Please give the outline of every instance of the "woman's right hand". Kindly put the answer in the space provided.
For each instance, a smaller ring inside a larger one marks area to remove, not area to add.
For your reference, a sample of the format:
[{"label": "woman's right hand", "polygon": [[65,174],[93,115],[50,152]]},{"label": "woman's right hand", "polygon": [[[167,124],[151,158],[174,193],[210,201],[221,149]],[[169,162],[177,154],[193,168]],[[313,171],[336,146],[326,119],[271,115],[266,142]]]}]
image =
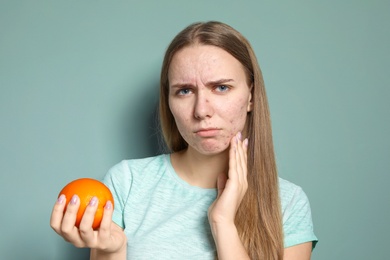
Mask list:
[{"label": "woman's right hand", "polygon": [[79,248],[87,247],[92,249],[91,259],[96,258],[92,256],[105,256],[104,259],[117,259],[126,258],[126,236],[122,228],[112,222],[113,207],[111,201],[107,202],[105,206],[102,220],[100,226],[97,230],[93,230],[92,225],[97,207],[97,203],[91,203],[87,207],[80,223],[79,229],[75,226],[76,216],[80,203],[80,201],[77,195],[73,196],[67,206],[65,213],[64,212],[66,201],[65,195],[61,195],[54,206],[51,217],[50,224],[54,231],[61,236],[67,241]]}]

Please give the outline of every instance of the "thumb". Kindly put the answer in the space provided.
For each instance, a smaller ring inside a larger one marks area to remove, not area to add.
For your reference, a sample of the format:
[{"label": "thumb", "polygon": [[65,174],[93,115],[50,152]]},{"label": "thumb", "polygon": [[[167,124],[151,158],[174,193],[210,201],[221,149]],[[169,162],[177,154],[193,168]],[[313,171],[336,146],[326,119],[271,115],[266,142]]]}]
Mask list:
[{"label": "thumb", "polygon": [[217,198],[219,198],[220,197],[222,193],[225,188],[227,180],[227,178],[226,174],[222,173],[220,174],[219,175],[217,179],[217,184],[218,194]]}]

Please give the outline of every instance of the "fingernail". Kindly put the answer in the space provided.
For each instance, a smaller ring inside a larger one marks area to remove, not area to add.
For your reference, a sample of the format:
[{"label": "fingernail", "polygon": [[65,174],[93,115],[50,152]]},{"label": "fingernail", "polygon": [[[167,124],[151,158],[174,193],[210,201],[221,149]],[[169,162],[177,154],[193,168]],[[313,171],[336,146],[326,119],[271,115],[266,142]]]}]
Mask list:
[{"label": "fingernail", "polygon": [[111,201],[107,201],[107,202],[104,208],[108,210],[112,208],[112,204]]},{"label": "fingernail", "polygon": [[76,204],[78,200],[78,196],[77,195],[73,195],[72,200],[71,198],[70,204],[75,205]]},{"label": "fingernail", "polygon": [[248,138],[246,138],[243,143],[244,143],[244,144],[247,148],[248,144]]},{"label": "fingernail", "polygon": [[98,202],[98,201],[97,197],[94,197],[90,200],[89,205],[92,206],[96,206]]},{"label": "fingernail", "polygon": [[237,134],[238,138],[238,140],[241,140],[242,139],[242,135],[241,132],[238,132],[238,136]]},{"label": "fingernail", "polygon": [[58,197],[57,202],[57,204],[63,204],[65,200],[65,196],[66,195],[62,194]]}]

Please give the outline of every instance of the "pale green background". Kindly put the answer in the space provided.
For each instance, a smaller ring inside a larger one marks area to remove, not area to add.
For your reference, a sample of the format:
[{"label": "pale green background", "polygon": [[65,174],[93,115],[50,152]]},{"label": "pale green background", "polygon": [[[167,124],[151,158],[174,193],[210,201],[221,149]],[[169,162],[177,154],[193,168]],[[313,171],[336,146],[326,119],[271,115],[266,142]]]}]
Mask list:
[{"label": "pale green background", "polygon": [[312,257],[317,260],[344,259],[388,259],[389,225],[390,118],[390,54],[390,1],[302,1],[105,1],[101,0],[33,1],[1,0],[0,5],[0,216],[0,259],[87,259],[87,251],[70,246],[54,233],[49,226],[50,212],[59,191],[67,182],[80,177],[102,178],[110,166],[126,158],[137,158],[156,154],[158,150],[155,119],[158,91],[159,71],[163,53],[172,37],[185,26],[195,21],[216,20],[224,21],[241,31],[251,42],[258,56],[264,75],[272,112],[274,136],[280,175],[302,186],[310,198],[316,233],[320,241]]}]

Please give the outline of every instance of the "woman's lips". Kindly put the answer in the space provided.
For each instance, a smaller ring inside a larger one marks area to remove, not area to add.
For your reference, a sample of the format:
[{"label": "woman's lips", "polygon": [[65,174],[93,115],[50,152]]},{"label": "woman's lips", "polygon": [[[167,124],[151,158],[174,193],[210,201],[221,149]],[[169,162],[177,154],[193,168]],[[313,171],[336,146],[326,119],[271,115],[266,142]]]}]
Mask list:
[{"label": "woman's lips", "polygon": [[218,134],[220,130],[221,129],[213,128],[209,128],[205,129],[202,129],[198,130],[194,133],[197,133],[195,134],[201,137],[213,137],[217,135],[218,135]]}]

